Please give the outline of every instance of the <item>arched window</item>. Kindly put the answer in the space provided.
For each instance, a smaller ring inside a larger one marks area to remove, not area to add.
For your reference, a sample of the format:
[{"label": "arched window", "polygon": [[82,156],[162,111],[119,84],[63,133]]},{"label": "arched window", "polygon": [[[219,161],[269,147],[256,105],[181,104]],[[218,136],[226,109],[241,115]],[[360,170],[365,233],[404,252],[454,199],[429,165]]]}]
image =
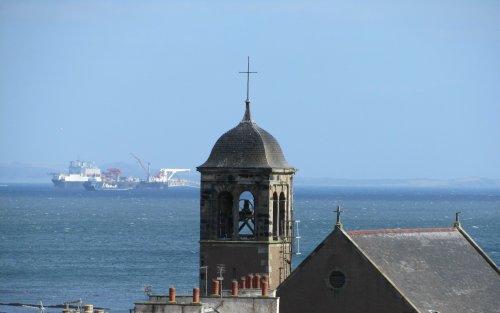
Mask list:
[{"label": "arched window", "polygon": [[249,191],[245,191],[240,195],[239,202],[239,221],[238,230],[240,238],[253,239],[255,238],[255,224],[254,199],[253,195]]},{"label": "arched window", "polygon": [[279,198],[279,222],[280,236],[285,237],[286,237],[286,200],[285,196],[283,192],[281,192]]},{"label": "arched window", "polygon": [[278,239],[279,232],[278,207],[278,196],[276,192],[275,191],[273,195],[273,199],[272,208],[273,208],[272,217],[273,237],[274,239]]},{"label": "arched window", "polygon": [[233,216],[232,212],[233,202],[233,196],[228,192],[223,192],[219,194],[218,201],[219,211],[218,218],[219,222],[218,229],[218,238],[232,238],[233,232]]}]

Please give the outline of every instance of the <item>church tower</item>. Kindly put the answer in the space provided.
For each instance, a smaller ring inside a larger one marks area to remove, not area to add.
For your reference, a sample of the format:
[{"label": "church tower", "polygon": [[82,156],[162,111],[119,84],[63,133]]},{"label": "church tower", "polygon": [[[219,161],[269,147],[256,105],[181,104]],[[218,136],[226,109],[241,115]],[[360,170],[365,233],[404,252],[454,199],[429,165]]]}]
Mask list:
[{"label": "church tower", "polygon": [[251,118],[250,103],[247,92],[246,108],[242,122],[221,136],[215,144],[207,161],[197,168],[201,175],[200,208],[200,287],[203,295],[207,285],[209,294],[213,293],[211,281],[220,276],[221,264],[224,269],[222,289],[230,289],[231,281],[252,274],[269,275],[269,288],[274,289],[291,273],[292,243],[294,230],[293,219],[293,176],[296,171],[286,160],[279,144],[273,136],[258,126]]}]

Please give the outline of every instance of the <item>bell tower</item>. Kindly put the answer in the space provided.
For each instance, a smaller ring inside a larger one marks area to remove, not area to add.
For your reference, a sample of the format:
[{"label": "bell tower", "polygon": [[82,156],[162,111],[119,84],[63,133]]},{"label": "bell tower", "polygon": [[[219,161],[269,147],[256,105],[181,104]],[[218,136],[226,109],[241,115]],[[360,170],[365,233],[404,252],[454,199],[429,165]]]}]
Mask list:
[{"label": "bell tower", "polygon": [[231,281],[251,274],[269,275],[269,287],[274,290],[291,272],[291,264],[294,227],[293,222],[293,176],[296,171],[286,160],[279,144],[273,136],[258,126],[251,118],[250,103],[247,92],[246,107],[243,119],[238,125],[221,136],[215,144],[207,161],[196,169],[201,173],[200,206],[200,287],[203,295],[208,285],[208,294],[213,293],[211,281],[221,274],[216,270],[223,264],[225,270],[223,284],[223,289],[230,289]]}]

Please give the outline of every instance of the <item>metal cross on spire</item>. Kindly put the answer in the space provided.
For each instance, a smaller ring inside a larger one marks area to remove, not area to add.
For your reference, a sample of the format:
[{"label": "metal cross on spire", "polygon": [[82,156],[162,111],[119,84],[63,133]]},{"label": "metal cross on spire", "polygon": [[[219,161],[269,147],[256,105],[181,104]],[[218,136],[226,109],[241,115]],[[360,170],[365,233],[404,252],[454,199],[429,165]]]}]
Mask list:
[{"label": "metal cross on spire", "polygon": [[256,73],[255,74],[258,72],[252,72],[250,71],[249,62],[249,57],[248,55],[247,67],[247,71],[245,72],[238,72],[240,73],[247,74],[247,95],[246,102],[249,102],[249,80],[250,74]]},{"label": "metal cross on spire", "polygon": [[336,214],[336,226],[340,226],[341,227],[342,225],[340,221],[340,216],[343,211],[338,204],[336,211],[335,210]]}]

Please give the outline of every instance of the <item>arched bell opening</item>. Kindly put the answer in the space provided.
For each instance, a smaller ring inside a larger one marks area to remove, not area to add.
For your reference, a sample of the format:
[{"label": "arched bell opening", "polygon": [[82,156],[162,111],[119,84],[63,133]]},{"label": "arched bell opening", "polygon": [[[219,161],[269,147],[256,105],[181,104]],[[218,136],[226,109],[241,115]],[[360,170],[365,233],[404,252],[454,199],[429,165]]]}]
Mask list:
[{"label": "arched bell opening", "polygon": [[273,235],[273,239],[276,240],[278,239],[279,233],[278,206],[278,196],[276,192],[273,193],[272,208],[272,223]]},{"label": "arched bell opening", "polygon": [[246,192],[241,193],[239,200],[239,213],[238,234],[240,239],[255,239],[256,235],[255,222],[254,197],[252,193],[248,191],[244,191]]},{"label": "arched bell opening", "polygon": [[233,196],[228,192],[220,192],[218,199],[218,238],[232,238],[233,232],[233,215],[232,211],[233,205]]},{"label": "arched bell opening", "polygon": [[279,198],[279,236],[283,238],[287,237],[286,230],[286,201],[285,194],[281,191]]}]

